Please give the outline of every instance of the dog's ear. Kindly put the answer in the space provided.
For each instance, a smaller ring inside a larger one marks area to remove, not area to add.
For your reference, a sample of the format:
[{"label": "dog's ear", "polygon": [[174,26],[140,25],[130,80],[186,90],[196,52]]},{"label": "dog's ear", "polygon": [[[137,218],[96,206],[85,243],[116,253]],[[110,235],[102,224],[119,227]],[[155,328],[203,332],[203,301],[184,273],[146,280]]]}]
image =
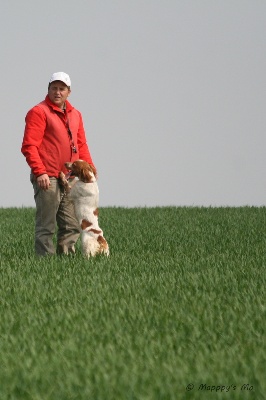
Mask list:
[{"label": "dog's ear", "polygon": [[79,177],[79,179],[85,183],[90,183],[92,177],[91,177],[89,169],[85,166],[82,166],[80,170]]},{"label": "dog's ear", "polygon": [[93,165],[89,164],[90,168],[93,173],[96,179],[97,175],[97,171],[95,167]]}]

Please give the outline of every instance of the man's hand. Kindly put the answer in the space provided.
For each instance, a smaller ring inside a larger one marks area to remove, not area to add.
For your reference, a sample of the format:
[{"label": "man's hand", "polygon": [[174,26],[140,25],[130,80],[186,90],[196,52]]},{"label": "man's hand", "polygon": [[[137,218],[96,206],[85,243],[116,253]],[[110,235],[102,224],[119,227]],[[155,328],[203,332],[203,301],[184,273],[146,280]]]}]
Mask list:
[{"label": "man's hand", "polygon": [[45,191],[49,189],[50,184],[50,180],[48,175],[46,174],[44,174],[37,177],[37,182],[39,186],[42,190],[46,190]]}]

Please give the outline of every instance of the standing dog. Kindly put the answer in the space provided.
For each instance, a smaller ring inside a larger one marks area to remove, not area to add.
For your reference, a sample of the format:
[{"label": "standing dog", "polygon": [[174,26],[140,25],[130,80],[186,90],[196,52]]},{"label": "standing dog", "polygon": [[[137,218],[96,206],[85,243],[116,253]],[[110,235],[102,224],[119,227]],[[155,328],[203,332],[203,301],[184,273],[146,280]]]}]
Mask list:
[{"label": "standing dog", "polygon": [[65,163],[66,168],[70,171],[70,174],[75,176],[78,178],[70,188],[66,177],[63,172],[60,172],[59,177],[67,193],[74,205],[75,214],[80,226],[82,247],[83,252],[86,257],[94,256],[98,254],[103,254],[109,257],[109,247],[107,242],[103,235],[103,231],[99,228],[98,220],[99,190],[95,175],[96,175],[96,171],[93,166],[82,160],[78,160],[72,163],[70,162]]}]

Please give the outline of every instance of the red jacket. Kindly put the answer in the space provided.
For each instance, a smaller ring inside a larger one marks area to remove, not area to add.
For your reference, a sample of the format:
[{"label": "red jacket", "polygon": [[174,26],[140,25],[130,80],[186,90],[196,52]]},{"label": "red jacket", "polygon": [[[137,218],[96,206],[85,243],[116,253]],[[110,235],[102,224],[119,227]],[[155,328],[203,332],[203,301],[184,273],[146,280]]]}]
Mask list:
[{"label": "red jacket", "polygon": [[[66,100],[66,110],[65,112],[52,103],[47,95],[45,100],[34,107],[28,112],[25,119],[26,123],[23,141],[21,151],[25,157],[33,173],[36,177],[45,173],[52,177],[57,177],[60,171],[66,172],[64,162],[72,162],[78,159],[82,159],[90,164],[94,165],[90,153],[86,140],[84,128],[81,113],[77,110]],[[75,145],[77,152],[72,152]],[[69,133],[70,128],[71,134]]]}]

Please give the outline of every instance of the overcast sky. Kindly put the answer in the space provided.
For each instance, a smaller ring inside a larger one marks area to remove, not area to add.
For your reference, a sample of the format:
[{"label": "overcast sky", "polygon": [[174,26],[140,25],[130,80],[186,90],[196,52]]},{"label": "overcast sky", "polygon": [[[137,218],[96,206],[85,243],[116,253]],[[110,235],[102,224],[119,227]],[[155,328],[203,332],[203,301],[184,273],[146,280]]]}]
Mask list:
[{"label": "overcast sky", "polygon": [[53,72],[63,71],[71,75],[72,91],[69,101],[82,112],[88,142],[94,162],[99,172],[100,206],[197,206],[217,206],[266,205],[266,114],[265,110],[266,86],[266,0],[81,0],[69,1],[9,0],[1,3],[0,25],[1,49],[1,186],[0,207],[34,206],[33,191],[29,179],[29,167],[20,151],[27,111],[46,97],[48,80]]}]

